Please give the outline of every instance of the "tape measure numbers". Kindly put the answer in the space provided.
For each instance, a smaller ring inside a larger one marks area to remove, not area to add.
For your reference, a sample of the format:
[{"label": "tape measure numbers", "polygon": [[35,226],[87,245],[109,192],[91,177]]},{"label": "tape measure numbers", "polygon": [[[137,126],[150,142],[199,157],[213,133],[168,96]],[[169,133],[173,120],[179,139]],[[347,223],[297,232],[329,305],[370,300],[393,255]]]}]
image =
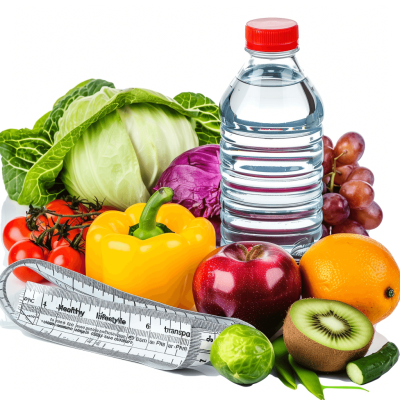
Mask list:
[{"label": "tape measure numbers", "polygon": [[[237,319],[214,316],[176,308],[123,292],[85,276],[48,262],[34,259],[28,259],[14,262],[0,276],[0,304],[12,321],[25,330],[44,339],[63,345],[143,364],[158,369],[169,370],[193,367],[209,363],[211,345],[218,335],[228,326],[235,324],[251,325]],[[14,309],[8,298],[6,288],[7,280],[13,270],[20,266],[26,266],[39,274],[58,287],[55,287],[28,282],[19,299],[18,306]]]}]

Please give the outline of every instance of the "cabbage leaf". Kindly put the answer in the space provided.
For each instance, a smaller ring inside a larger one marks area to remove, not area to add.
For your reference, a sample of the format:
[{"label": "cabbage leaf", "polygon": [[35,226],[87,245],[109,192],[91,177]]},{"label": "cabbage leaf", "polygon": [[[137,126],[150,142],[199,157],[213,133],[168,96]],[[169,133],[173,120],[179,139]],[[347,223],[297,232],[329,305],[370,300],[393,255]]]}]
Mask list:
[{"label": "cabbage leaf", "polygon": [[[95,80],[91,79],[79,84],[57,101],[53,109],[44,115],[37,121],[32,129],[9,129],[0,133],[0,153],[2,157],[2,170],[5,187],[8,194],[11,199],[17,201],[21,204],[32,204],[33,202],[24,202],[21,197],[27,175],[33,166],[49,151],[53,144],[53,138],[59,119],[74,99],[80,96],[91,95],[106,85],[113,86],[113,84],[102,80]],[[54,180],[43,189],[47,192],[47,197],[49,201],[55,198],[65,191],[64,185],[59,178],[55,175]],[[62,104],[58,101],[65,100]]]},{"label": "cabbage leaf", "polygon": [[141,178],[139,162],[117,110],[115,110],[88,127],[88,128],[64,159],[64,167],[60,176],[70,194],[89,199],[96,197],[101,201],[106,200],[105,204],[113,206],[119,209],[125,209],[136,202],[146,202],[149,197],[149,193],[143,183]]},{"label": "cabbage leaf", "polygon": [[198,94],[190,92],[184,92],[173,98],[186,109],[190,110],[199,111],[197,116],[191,118],[195,125],[195,130],[199,138],[199,145],[212,144],[219,144],[220,140],[220,123],[221,123],[219,111],[219,107],[210,99],[201,94]]},{"label": "cabbage leaf", "polygon": [[[49,140],[48,136],[44,133],[42,129],[9,129],[1,132],[0,148],[0,152],[2,156],[2,170],[4,183],[10,199],[18,201],[25,181],[26,176],[29,171],[42,156],[50,149],[52,144]],[[57,190],[52,192],[55,196],[58,194]]]},{"label": "cabbage leaf", "polygon": [[86,97],[90,96],[96,93],[103,87],[109,87],[114,88],[114,84],[100,79],[92,80],[85,81],[78,85],[64,96],[57,101],[45,122],[43,126],[43,132],[48,136],[50,141],[53,143],[54,134],[58,131],[58,122],[65,112],[74,101],[76,99],[81,96]]}]

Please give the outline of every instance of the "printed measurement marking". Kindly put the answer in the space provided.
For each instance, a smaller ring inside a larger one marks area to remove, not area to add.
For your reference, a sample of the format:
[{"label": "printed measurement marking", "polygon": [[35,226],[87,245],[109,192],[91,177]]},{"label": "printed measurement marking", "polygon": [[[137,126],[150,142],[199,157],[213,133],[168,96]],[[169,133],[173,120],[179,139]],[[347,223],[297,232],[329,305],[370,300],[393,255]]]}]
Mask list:
[{"label": "printed measurement marking", "polygon": [[[178,309],[122,292],[82,275],[47,262],[27,259],[13,264],[0,275],[0,304],[13,321],[23,329],[45,339],[51,337],[53,342],[91,351],[102,354],[140,363],[161,369],[173,369],[200,365],[208,362],[212,343],[224,328],[235,323],[244,323],[236,319],[217,317]],[[24,264],[58,286],[57,288],[28,282],[15,310],[6,297],[6,282],[13,269]]]}]

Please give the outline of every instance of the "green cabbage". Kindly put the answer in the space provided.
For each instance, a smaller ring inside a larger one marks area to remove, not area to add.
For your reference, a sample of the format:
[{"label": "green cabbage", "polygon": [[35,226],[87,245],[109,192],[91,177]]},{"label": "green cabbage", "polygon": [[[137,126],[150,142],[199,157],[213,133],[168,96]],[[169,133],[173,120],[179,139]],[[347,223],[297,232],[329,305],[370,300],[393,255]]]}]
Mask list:
[{"label": "green cabbage", "polygon": [[4,182],[10,198],[21,204],[43,205],[67,192],[90,200],[96,197],[108,204],[123,209],[137,202],[147,201],[151,190],[162,173],[176,156],[200,144],[218,143],[220,121],[217,106],[209,99],[201,94],[183,93],[172,99],[156,92],[144,89],[117,90],[112,83],[101,80],[88,80],[78,85],[56,101],[54,108],[38,120],[32,129],[10,129],[0,133],[0,152],[2,156]]},{"label": "green cabbage", "polygon": [[[146,202],[150,196],[150,192],[163,172],[175,157],[199,144],[198,138],[188,119],[168,106],[145,103],[138,103],[124,106],[109,114],[90,126],[66,156],[61,178],[70,194],[89,199],[96,197],[117,208],[124,209],[138,202]],[[111,99],[123,91],[104,87],[93,96],[80,98],[73,102],[59,122],[59,130],[54,137],[56,143],[84,121],[87,115],[91,115]]]}]

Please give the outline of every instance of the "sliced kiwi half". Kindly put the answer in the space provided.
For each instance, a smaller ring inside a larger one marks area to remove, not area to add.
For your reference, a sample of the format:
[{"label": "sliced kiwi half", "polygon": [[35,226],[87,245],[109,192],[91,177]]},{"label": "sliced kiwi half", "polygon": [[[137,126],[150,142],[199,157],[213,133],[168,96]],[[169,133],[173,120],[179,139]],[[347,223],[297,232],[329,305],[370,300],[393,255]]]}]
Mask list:
[{"label": "sliced kiwi half", "polygon": [[370,347],[374,333],[374,329],[371,323],[365,315],[354,307],[339,301],[318,299],[303,299],[294,303],[287,314],[283,328],[284,340],[289,352],[296,361],[304,366],[317,371],[328,372],[333,372],[344,370],[348,362],[363,357]]}]

